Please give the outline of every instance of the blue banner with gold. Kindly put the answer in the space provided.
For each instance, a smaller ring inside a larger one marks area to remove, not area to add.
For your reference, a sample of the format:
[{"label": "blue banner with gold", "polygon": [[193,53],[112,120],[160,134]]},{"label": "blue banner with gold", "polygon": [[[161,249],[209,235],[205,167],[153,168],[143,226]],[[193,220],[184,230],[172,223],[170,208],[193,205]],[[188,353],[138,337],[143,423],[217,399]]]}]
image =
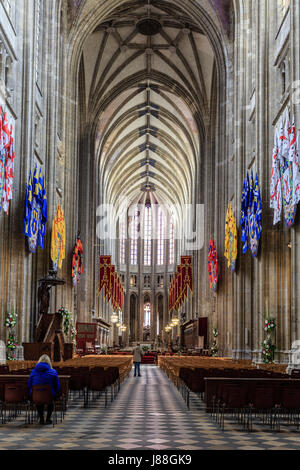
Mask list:
[{"label": "blue banner with gold", "polygon": [[41,171],[35,166],[33,177],[30,171],[26,192],[24,226],[23,232],[28,239],[28,245],[29,249],[32,253],[36,252],[38,246],[44,249],[44,240],[46,233],[46,224],[48,216],[46,191],[45,182],[45,178]]},{"label": "blue banner with gold", "polygon": [[243,245],[243,254],[247,254],[246,253],[250,247],[251,257],[256,257],[258,253],[260,238],[261,240],[262,226],[262,210],[261,193],[257,173],[254,183],[253,172],[251,169],[250,178],[248,173],[243,185],[242,199],[241,204],[241,238]]}]

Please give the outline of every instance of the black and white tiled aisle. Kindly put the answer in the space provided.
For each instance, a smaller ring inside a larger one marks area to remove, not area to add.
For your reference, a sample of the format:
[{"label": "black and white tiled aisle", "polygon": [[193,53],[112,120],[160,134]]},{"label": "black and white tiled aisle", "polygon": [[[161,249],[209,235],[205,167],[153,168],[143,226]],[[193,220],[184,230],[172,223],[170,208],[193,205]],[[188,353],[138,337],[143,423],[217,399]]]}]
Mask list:
[{"label": "black and white tiled aisle", "polygon": [[105,409],[101,399],[89,409],[83,409],[81,400],[72,402],[64,421],[54,426],[40,426],[36,424],[25,427],[22,420],[0,425],[0,450],[42,449],[46,450],[75,449],[141,450],[147,449],[160,450],[260,450],[287,450],[300,449],[300,432],[283,430],[279,433],[272,433],[262,429],[251,433],[241,432],[238,426],[229,424],[223,433],[211,420],[210,415],[206,414],[198,399],[192,397],[190,411],[188,411],[178,391],[160,369],[154,366],[142,366],[142,377],[134,378],[132,372],[122,386],[118,397]]}]

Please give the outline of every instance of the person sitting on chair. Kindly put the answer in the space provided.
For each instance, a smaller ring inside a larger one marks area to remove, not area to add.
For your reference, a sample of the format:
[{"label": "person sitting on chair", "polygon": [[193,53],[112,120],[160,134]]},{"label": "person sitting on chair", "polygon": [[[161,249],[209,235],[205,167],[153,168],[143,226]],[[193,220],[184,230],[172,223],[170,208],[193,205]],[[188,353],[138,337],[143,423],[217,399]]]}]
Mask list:
[{"label": "person sitting on chair", "polygon": [[[36,366],[32,371],[29,380],[28,384],[31,397],[32,393],[32,387],[35,385],[51,385],[51,389],[54,400],[56,398],[60,390],[60,384],[58,376],[56,371],[52,368],[51,361],[48,355],[43,354],[40,358]],[[48,404],[47,411],[46,424],[52,424],[51,417],[54,408],[52,404]],[[40,424],[45,424],[44,419],[44,405],[37,405],[37,409],[39,416],[40,420]]]},{"label": "person sitting on chair", "polygon": [[133,353],[134,371],[134,377],[136,377],[136,373],[138,373],[139,378],[141,376],[140,372],[140,368],[142,353],[140,346],[140,343],[137,343],[137,346],[133,349]]}]

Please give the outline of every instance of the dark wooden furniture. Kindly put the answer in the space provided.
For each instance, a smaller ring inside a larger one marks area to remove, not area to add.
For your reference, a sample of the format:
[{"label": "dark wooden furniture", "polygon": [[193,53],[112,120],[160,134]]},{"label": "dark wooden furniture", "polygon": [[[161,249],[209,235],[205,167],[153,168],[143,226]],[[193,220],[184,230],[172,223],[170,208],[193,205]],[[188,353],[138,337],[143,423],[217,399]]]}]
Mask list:
[{"label": "dark wooden furniture", "polygon": [[187,349],[208,350],[208,317],[191,320],[186,322],[181,325],[180,338],[180,347],[183,349]]},{"label": "dark wooden furniture", "polygon": [[53,271],[50,271],[47,277],[39,280],[38,295],[38,320],[35,329],[34,338],[34,342],[30,343],[23,343],[25,360],[38,360],[42,354],[46,354],[55,362],[59,362],[73,358],[73,343],[65,343],[64,336],[62,329],[62,316],[58,313],[49,313],[50,292],[53,287],[65,285],[65,281],[57,277],[57,273]]},{"label": "dark wooden furniture", "polygon": [[[23,384],[25,390],[27,388],[29,392],[28,385],[29,375],[20,375],[8,374],[6,375],[0,375],[0,386],[8,383],[10,384],[19,383]],[[61,387],[61,393],[64,397],[66,402],[68,401],[69,389],[69,384],[70,376],[68,375],[59,375],[59,379]]]},{"label": "dark wooden furniture", "polygon": [[85,323],[77,322],[76,325],[77,335],[76,339],[77,343],[77,351],[79,351],[83,354],[89,354],[87,353],[95,354],[95,348],[97,336],[97,323]]},{"label": "dark wooden furniture", "polygon": [[287,376],[287,378],[224,378],[220,377],[210,378],[204,378],[205,384],[205,395],[206,411],[211,412],[214,397],[218,396],[219,390],[224,384],[229,385],[238,385],[242,388],[247,387],[247,402],[252,404],[255,400],[255,395],[256,391],[259,387],[266,386],[271,387],[273,391],[274,405],[280,403],[281,399],[280,393],[283,388],[289,387],[292,389],[296,389],[300,395],[300,379],[292,379]]}]

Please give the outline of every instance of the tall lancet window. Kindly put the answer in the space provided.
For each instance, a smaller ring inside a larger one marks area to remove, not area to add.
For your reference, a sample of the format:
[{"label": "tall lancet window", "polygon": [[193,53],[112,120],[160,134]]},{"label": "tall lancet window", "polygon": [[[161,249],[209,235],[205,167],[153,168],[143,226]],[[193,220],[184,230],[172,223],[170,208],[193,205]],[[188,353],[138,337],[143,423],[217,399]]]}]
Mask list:
[{"label": "tall lancet window", "polygon": [[131,231],[130,238],[131,236],[130,245],[130,263],[133,265],[138,265],[137,261],[138,237],[139,213],[138,210],[135,210],[132,222],[131,223]]},{"label": "tall lancet window", "polygon": [[146,303],[144,306],[144,327],[150,327],[151,323],[151,308],[150,303]]},{"label": "tall lancet window", "polygon": [[171,221],[170,225],[170,229],[169,248],[169,264],[174,264],[175,262],[175,248],[174,229],[174,225]]},{"label": "tall lancet window", "polygon": [[120,250],[120,264],[125,264],[126,259],[125,258],[125,251],[126,235],[125,220],[123,219],[124,220],[120,220],[119,231]]},{"label": "tall lancet window", "polygon": [[144,265],[147,266],[151,266],[151,259],[152,251],[151,247],[152,233],[152,213],[151,206],[150,204],[145,206],[144,221]]},{"label": "tall lancet window", "polygon": [[163,265],[164,263],[164,218],[162,209],[159,206],[157,213],[157,235],[158,233],[157,242],[157,265]]}]

